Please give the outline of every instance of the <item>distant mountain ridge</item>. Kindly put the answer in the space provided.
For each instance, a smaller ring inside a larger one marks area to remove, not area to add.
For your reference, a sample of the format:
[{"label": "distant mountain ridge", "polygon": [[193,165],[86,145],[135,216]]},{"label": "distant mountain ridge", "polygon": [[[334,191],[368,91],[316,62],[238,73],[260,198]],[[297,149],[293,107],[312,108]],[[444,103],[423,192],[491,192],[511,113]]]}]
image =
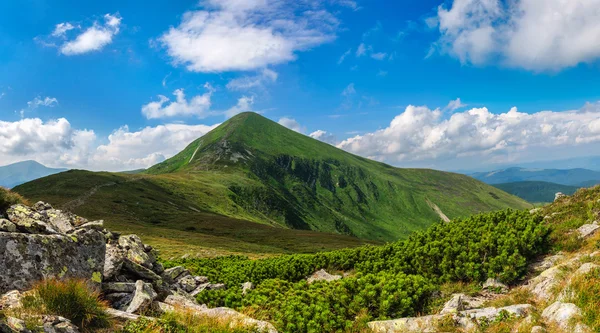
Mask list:
[{"label": "distant mountain ridge", "polygon": [[566,195],[572,195],[581,187],[575,186],[571,186],[539,181],[524,181],[522,182],[518,182],[498,184],[494,184],[494,186],[508,193],[512,194],[532,203],[549,203],[554,201],[556,193],[561,192]]},{"label": "distant mountain ridge", "polygon": [[66,171],[69,169],[49,168],[35,161],[30,160],[16,163],[0,167],[0,186],[7,188],[11,188],[30,181],[40,178]]},{"label": "distant mountain ridge", "polygon": [[498,184],[519,182],[528,181],[538,181],[570,186],[585,187],[591,186],[600,183],[600,172],[581,168],[573,169],[532,169],[516,167],[488,172],[481,172],[469,174],[473,178],[477,179],[489,184]]}]

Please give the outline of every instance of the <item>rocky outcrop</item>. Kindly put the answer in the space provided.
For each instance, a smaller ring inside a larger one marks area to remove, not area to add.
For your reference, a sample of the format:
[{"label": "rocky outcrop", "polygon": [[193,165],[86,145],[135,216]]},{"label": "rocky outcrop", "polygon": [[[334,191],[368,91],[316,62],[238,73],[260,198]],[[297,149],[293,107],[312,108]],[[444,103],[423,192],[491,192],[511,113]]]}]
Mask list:
[{"label": "rocky outcrop", "polygon": [[228,322],[231,327],[242,326],[256,328],[259,332],[272,333],[277,333],[277,331],[272,324],[264,321],[260,321],[249,317],[229,308],[216,308],[210,309],[203,305],[198,305],[184,297],[180,296],[170,296],[166,298],[165,303],[177,308],[189,311],[195,315],[202,317],[210,318]]},{"label": "rocky outcrop", "polygon": [[0,276],[0,294],[12,290],[25,290],[38,281],[49,278],[78,278],[92,280],[100,284],[104,265],[105,247],[105,238],[103,232],[79,227],[86,220],[54,209],[46,204],[36,204],[37,210],[23,205],[15,205],[7,210],[8,219],[0,223],[1,228],[0,237],[0,260],[3,264],[3,270]]},{"label": "rocky outcrop", "polygon": [[490,278],[483,284],[482,288],[490,292],[502,294],[507,293],[509,289],[508,286],[502,283],[495,279],[491,278]]},{"label": "rocky outcrop", "polygon": [[[575,322],[580,318],[582,314],[581,309],[574,304],[568,303],[555,302],[544,310],[542,313],[542,317],[549,322],[552,322],[556,324],[563,330],[566,332],[574,329],[576,324]],[[579,329],[585,329],[579,323]]]},{"label": "rocky outcrop", "polygon": [[369,328],[375,333],[435,333],[440,332],[440,326],[449,322],[455,327],[470,332],[476,332],[480,324],[492,322],[505,313],[515,317],[524,317],[533,311],[533,306],[528,304],[522,304],[499,308],[490,307],[490,308],[466,310],[451,314],[443,314],[420,317],[395,319],[397,320],[377,321],[368,323]]},{"label": "rocky outcrop", "polygon": [[321,269],[313,274],[309,277],[307,278],[307,282],[310,284],[319,281],[324,281],[328,282],[337,280],[342,279],[342,275],[332,275],[327,272],[323,269]]},{"label": "rocky outcrop", "polygon": [[579,232],[579,237],[584,239],[593,236],[600,228],[600,224],[599,226],[598,221],[594,221],[594,222],[590,224],[586,224],[577,229],[578,234]]}]

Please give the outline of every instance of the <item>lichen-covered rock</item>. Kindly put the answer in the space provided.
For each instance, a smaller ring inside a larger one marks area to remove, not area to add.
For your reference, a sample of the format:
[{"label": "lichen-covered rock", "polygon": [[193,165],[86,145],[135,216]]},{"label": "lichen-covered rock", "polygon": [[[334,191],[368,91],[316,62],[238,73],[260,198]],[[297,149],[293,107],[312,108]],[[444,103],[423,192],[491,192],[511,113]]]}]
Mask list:
[{"label": "lichen-covered rock", "polygon": [[99,221],[94,221],[85,223],[79,226],[78,228],[85,229],[94,229],[102,231],[104,228],[104,221],[102,220],[97,220]]},{"label": "lichen-covered rock", "polygon": [[140,314],[147,310],[151,306],[152,302],[157,298],[157,294],[152,287],[152,285],[144,282],[143,280],[138,280],[135,285],[135,289],[132,300],[127,309],[126,312]]},{"label": "lichen-covered rock", "polygon": [[75,229],[72,223],[72,214],[61,212],[63,211],[51,209],[44,212],[47,217],[48,224],[49,224],[56,230],[64,234],[69,233],[75,230]]},{"label": "lichen-covered rock", "polygon": [[103,271],[103,275],[105,280],[110,280],[114,278],[120,271],[123,265],[124,258],[125,252],[116,245],[111,244],[107,244],[106,247],[104,267]]},{"label": "lichen-covered rock", "polygon": [[156,259],[151,252],[146,252],[145,246],[141,240],[137,235],[129,235],[125,236],[121,236],[118,241],[120,246],[126,251],[127,258],[133,262],[143,266],[149,269],[152,269]]},{"label": "lichen-covered rock", "polygon": [[494,293],[505,293],[509,290],[508,286],[502,283],[497,280],[489,277],[483,285],[483,289]]},{"label": "lichen-covered rock", "polygon": [[541,272],[546,270],[554,266],[560,261],[565,260],[565,256],[561,253],[557,254],[548,256],[545,257],[541,260],[534,263],[530,266],[530,270],[534,271],[535,272]]},{"label": "lichen-covered rock", "polygon": [[555,322],[562,330],[568,331],[573,328],[574,321],[581,317],[582,313],[581,309],[574,304],[570,303],[555,302],[544,310],[541,317],[550,322]]},{"label": "lichen-covered rock", "polygon": [[123,269],[137,277],[145,280],[156,281],[161,280],[160,276],[155,273],[151,270],[126,258],[123,262]]},{"label": "lichen-covered rock", "polygon": [[14,332],[25,333],[31,333],[31,331],[30,330],[26,328],[26,325],[24,320],[13,317],[7,317],[7,324]]},{"label": "lichen-covered rock", "polygon": [[593,236],[600,228],[600,226],[596,220],[595,222],[594,222],[590,224],[586,224],[577,229],[578,234],[579,232],[579,237],[584,239]]},{"label": "lichen-covered rock", "polygon": [[441,315],[456,313],[465,310],[463,299],[463,298],[467,296],[463,294],[454,294],[451,299],[447,302],[445,303],[443,308],[440,312]]},{"label": "lichen-covered rock", "polygon": [[8,310],[17,308],[21,306],[21,301],[23,297],[23,294],[17,290],[13,290],[13,291],[8,292],[0,297],[0,310]]},{"label": "lichen-covered rock", "polygon": [[552,291],[555,286],[560,282],[558,277],[561,271],[559,266],[555,266],[544,271],[539,275],[534,278],[527,283],[527,287],[535,296],[541,300],[549,300],[552,296]]},{"label": "lichen-covered rock", "polygon": [[209,282],[209,278],[205,276],[195,276],[194,278],[197,283],[200,284],[208,283]]},{"label": "lichen-covered rock", "polygon": [[338,280],[342,278],[342,276],[340,275],[332,275],[327,272],[323,269],[321,269],[306,279],[309,284],[319,281],[326,281],[328,282]]},{"label": "lichen-covered rock", "polygon": [[206,288],[209,290],[221,290],[226,289],[226,285],[222,283],[219,283],[215,284],[209,284]]},{"label": "lichen-covered rock", "polygon": [[192,292],[197,287],[197,283],[193,276],[190,275],[183,278],[178,281],[179,286],[184,290],[187,292]]},{"label": "lichen-covered rock", "polygon": [[255,286],[254,285],[252,282],[247,282],[242,284],[242,294],[245,295],[250,291],[254,289]]},{"label": "lichen-covered rock", "polygon": [[410,318],[403,318],[391,320],[369,322],[368,327],[375,333],[435,333],[439,332],[439,323],[450,321],[458,328],[470,332],[475,332],[478,328],[478,323],[488,323],[493,321],[500,317],[504,312],[514,317],[524,317],[533,311],[533,306],[528,304],[522,304],[499,308],[491,308],[468,310],[462,311],[452,314],[444,314]]},{"label": "lichen-covered rock", "polygon": [[0,218],[0,231],[3,232],[16,232],[17,230],[17,228],[15,224],[8,220]]},{"label": "lichen-covered rock", "polygon": [[60,316],[55,316],[47,315],[42,317],[43,323],[43,327],[44,333],[79,333],[79,329],[67,319]]},{"label": "lichen-covered rock", "polygon": [[203,317],[206,317],[219,320],[219,321],[228,322],[231,327],[237,327],[241,326],[246,327],[252,327],[262,332],[273,333],[277,333],[277,331],[272,324],[264,321],[260,321],[249,317],[229,308],[219,308],[209,309],[204,305],[200,305],[183,297],[172,295],[166,298],[164,302],[176,308],[186,310]]},{"label": "lichen-covered rock", "polygon": [[103,292],[108,293],[133,293],[135,290],[135,283],[119,282],[107,282],[109,283],[104,283],[102,284],[102,288]]},{"label": "lichen-covered rock", "polygon": [[101,282],[103,269],[106,244],[103,233],[93,230],[78,230],[71,235],[47,235],[0,232],[0,261],[2,265],[2,274],[0,274],[0,294],[11,290],[26,290],[33,284],[43,279],[58,277],[78,278]]},{"label": "lichen-covered rock", "polygon": [[166,280],[171,281],[176,281],[179,276],[186,271],[187,271],[184,267],[180,266],[177,266],[164,270],[165,271],[161,274]]}]

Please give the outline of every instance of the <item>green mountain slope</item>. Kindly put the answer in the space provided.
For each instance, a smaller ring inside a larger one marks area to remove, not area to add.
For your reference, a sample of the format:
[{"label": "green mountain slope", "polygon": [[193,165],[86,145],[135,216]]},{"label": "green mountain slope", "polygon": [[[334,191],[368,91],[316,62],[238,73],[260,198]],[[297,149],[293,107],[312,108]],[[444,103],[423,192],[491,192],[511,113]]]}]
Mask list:
[{"label": "green mountain slope", "polygon": [[188,231],[198,246],[246,252],[306,252],[363,244],[358,238],[376,241],[389,241],[402,238],[414,231],[423,229],[440,219],[439,211],[451,218],[467,216],[473,213],[507,208],[524,208],[530,206],[525,201],[467,176],[431,170],[415,169],[400,169],[353,155],[321,142],[297,133],[254,113],[243,113],[231,119],[196,141],[172,158],[136,175],[72,171],[38,180],[17,187],[15,191],[33,200],[44,200],[92,218],[105,218],[109,226],[118,230],[146,233],[150,237],[178,238],[173,248],[186,243],[185,235]]},{"label": "green mountain slope", "polygon": [[580,187],[557,184],[548,182],[534,181],[525,181],[523,182],[518,182],[499,184],[493,185],[496,187],[508,193],[512,194],[532,203],[544,203],[553,202],[557,192],[561,192],[567,195],[573,195]]},{"label": "green mountain slope", "polygon": [[245,113],[237,116],[191,144],[178,155],[149,169],[148,174],[180,174],[199,175],[209,173],[235,175],[244,181],[228,185],[226,196],[250,215],[244,217],[252,220],[297,229],[307,229],[348,234],[363,238],[389,241],[405,236],[414,231],[422,229],[440,218],[432,207],[438,206],[443,213],[451,218],[478,212],[511,207],[525,207],[527,203],[466,176],[430,170],[414,169],[400,169],[353,155],[329,145],[297,133],[254,113]]}]

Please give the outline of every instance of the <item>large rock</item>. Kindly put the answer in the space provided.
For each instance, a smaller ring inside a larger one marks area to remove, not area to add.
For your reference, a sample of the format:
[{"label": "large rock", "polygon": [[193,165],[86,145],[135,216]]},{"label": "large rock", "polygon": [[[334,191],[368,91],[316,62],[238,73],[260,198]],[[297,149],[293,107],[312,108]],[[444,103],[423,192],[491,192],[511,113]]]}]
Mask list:
[{"label": "large rock", "polygon": [[160,275],[168,281],[172,282],[177,280],[184,272],[188,272],[189,273],[184,267],[180,266],[175,267],[164,270],[164,272]]},{"label": "large rock", "polygon": [[550,322],[553,322],[559,326],[563,331],[568,331],[574,327],[574,322],[580,318],[582,314],[581,309],[574,304],[570,303],[555,302],[544,310],[541,317]]},{"label": "large rock", "polygon": [[440,313],[441,315],[457,313],[458,312],[465,310],[465,305],[463,299],[467,296],[463,294],[454,294],[450,300],[444,304],[444,306]]},{"label": "large rock", "polygon": [[190,275],[183,278],[178,281],[179,286],[184,290],[187,292],[191,292],[195,290],[197,286],[197,282],[194,277]]},{"label": "large rock", "polygon": [[15,224],[18,231],[26,233],[39,234],[55,234],[59,232],[46,222],[48,219],[46,215],[38,212],[22,204],[18,204],[10,207],[7,211],[7,215],[10,221]]},{"label": "large rock", "polygon": [[447,323],[449,319],[455,327],[470,332],[476,331],[478,327],[477,323],[488,323],[493,321],[500,317],[504,312],[514,317],[524,317],[533,311],[533,306],[528,304],[522,304],[499,308],[490,308],[461,311],[453,314],[422,316],[424,317],[405,318],[390,320],[369,322],[368,327],[375,333],[435,333],[440,332],[439,327],[441,323]]},{"label": "large rock", "polygon": [[509,290],[508,286],[502,283],[497,280],[492,278],[488,278],[486,282],[483,285],[483,289],[494,293],[505,293]]},{"label": "large rock", "polygon": [[0,218],[0,231],[3,232],[16,232],[17,230],[17,228],[15,224],[8,220]]},{"label": "large rock", "polygon": [[64,234],[69,233],[75,230],[75,229],[71,221],[73,220],[73,214],[65,213],[59,210],[50,209],[52,210],[46,210],[45,213],[46,214],[48,223],[55,229]]},{"label": "large rock", "polygon": [[104,236],[101,232],[93,230],[78,230],[70,235],[47,235],[0,232],[0,261],[2,265],[2,274],[0,274],[0,293],[4,293],[10,290],[26,290],[38,281],[49,278],[73,278],[90,279],[96,282],[101,282],[104,265],[104,259],[106,246]]},{"label": "large rock", "polygon": [[133,298],[126,311],[126,312],[131,313],[141,314],[145,312],[151,305],[154,300],[157,296],[157,294],[154,290],[150,284],[146,283],[142,280],[138,280],[135,285],[136,288],[133,295]]},{"label": "large rock", "polygon": [[106,247],[104,267],[103,274],[105,280],[110,280],[114,278],[121,270],[123,264],[125,253],[123,250],[116,245],[111,244],[107,244]]},{"label": "large rock", "polygon": [[151,248],[147,251],[146,247],[141,240],[137,235],[128,235],[126,236],[121,236],[118,241],[120,246],[125,249],[127,258],[133,262],[143,266],[149,269],[152,269],[156,259],[152,253]]},{"label": "large rock", "polygon": [[600,228],[600,226],[596,220],[595,222],[594,222],[590,224],[586,224],[577,229],[580,238],[587,238],[593,236]]},{"label": "large rock", "polygon": [[272,333],[277,333],[277,331],[272,324],[264,321],[260,321],[249,317],[234,310],[227,308],[216,308],[210,309],[203,305],[199,305],[181,296],[171,295],[166,298],[164,302],[165,303],[179,309],[190,311],[190,312],[199,316],[206,317],[220,321],[229,323],[230,327],[237,327],[241,326],[246,327],[252,327],[261,332]]},{"label": "large rock", "polygon": [[328,282],[338,280],[342,278],[342,276],[340,275],[332,275],[327,272],[323,269],[321,269],[313,274],[309,277],[307,278],[307,282],[310,284],[319,281],[326,281]]},{"label": "large rock", "polygon": [[541,300],[548,301],[552,297],[552,293],[555,286],[557,286],[560,281],[559,276],[561,271],[560,266],[555,266],[544,271],[539,275],[534,278],[528,282],[527,287],[535,296]]}]

